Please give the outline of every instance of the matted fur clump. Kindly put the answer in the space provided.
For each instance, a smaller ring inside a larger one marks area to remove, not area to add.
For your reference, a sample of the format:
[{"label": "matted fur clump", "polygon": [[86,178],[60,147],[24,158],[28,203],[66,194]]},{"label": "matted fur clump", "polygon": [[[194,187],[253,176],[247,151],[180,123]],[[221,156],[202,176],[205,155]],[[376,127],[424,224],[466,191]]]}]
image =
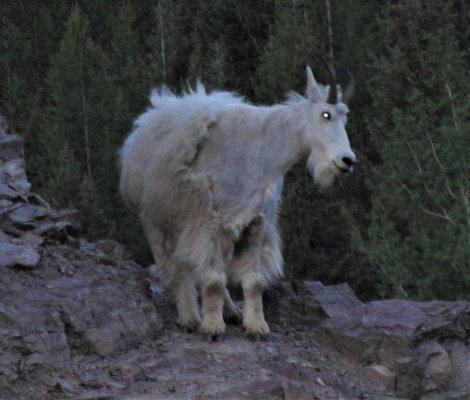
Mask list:
[{"label": "matted fur clump", "polygon": [[[202,84],[178,97],[164,86],[150,95],[151,107],[136,120],[134,129],[125,142],[121,152],[121,177],[120,188],[123,198],[138,211],[156,262],[165,275],[176,296],[179,324],[191,330],[199,328],[211,339],[217,339],[225,333],[224,319],[241,319],[248,334],[255,337],[267,335],[270,329],[264,319],[261,294],[264,287],[282,275],[281,243],[278,229],[277,216],[281,198],[284,174],[301,157],[308,155],[308,167],[317,183],[322,186],[330,185],[336,177],[351,173],[355,162],[344,127],[348,110],[344,102],[331,103],[332,86],[323,87],[316,82],[311,71],[307,67],[307,97],[296,96],[294,101],[268,107],[252,106],[236,95],[228,92],[207,93]],[[245,300],[243,311],[234,305],[226,288],[227,280],[242,284]],[[197,286],[202,289],[201,319],[197,298]]]}]

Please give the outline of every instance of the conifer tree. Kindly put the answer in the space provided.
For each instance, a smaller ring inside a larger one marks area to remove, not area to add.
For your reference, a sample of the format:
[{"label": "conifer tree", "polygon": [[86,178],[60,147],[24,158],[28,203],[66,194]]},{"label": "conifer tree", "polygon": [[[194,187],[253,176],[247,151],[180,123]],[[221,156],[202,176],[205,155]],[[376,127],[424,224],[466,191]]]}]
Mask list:
[{"label": "conifer tree", "polygon": [[187,52],[191,45],[187,44],[191,41],[191,32],[183,33],[188,28],[182,23],[186,21],[181,14],[181,10],[188,12],[193,11],[194,5],[186,8],[177,5],[180,3],[173,0],[161,0],[152,6],[150,17],[153,23],[149,33],[146,37],[147,57],[148,69],[151,82],[156,86],[163,84],[175,85],[180,83],[181,77],[185,72],[181,65],[180,57],[189,59]]},{"label": "conifer tree", "polygon": [[[98,216],[103,214],[102,196],[110,189],[106,184],[109,177],[106,170],[114,164],[114,152],[113,141],[114,127],[112,123],[113,92],[108,72],[108,61],[102,49],[91,39],[88,19],[76,4],[72,9],[57,53],[52,60],[52,65],[47,78],[50,98],[42,123],[41,132],[38,138],[38,151],[33,157],[34,173],[33,180],[41,186],[53,203],[63,206],[73,206],[81,208],[90,224]],[[105,191],[97,191],[96,186]]]},{"label": "conifer tree", "polygon": [[0,2],[0,106],[3,112],[8,118],[10,126],[22,132],[25,136],[34,135],[37,128],[38,117],[42,114],[42,106],[45,94],[43,80],[48,67],[50,54],[58,47],[57,32],[64,27],[59,21],[67,16],[67,8],[62,2],[51,8],[50,1],[21,1]]},{"label": "conifer tree", "polygon": [[128,2],[117,6],[115,10],[107,15],[106,25],[107,29],[110,34],[110,38],[106,45],[106,53],[109,60],[110,74],[111,78],[119,93],[119,100],[122,104],[116,117],[120,117],[121,121],[117,122],[118,126],[123,126],[129,129],[129,121],[139,112],[143,109],[151,84],[151,80],[148,75],[146,69],[143,45],[136,27],[138,14],[133,3]]},{"label": "conifer tree", "polygon": [[325,12],[323,5],[305,1],[297,2],[290,0],[276,0],[275,5],[275,17],[272,34],[269,38],[260,57],[260,63],[254,83],[258,99],[265,101],[277,101],[283,97],[287,91],[293,88],[302,88],[305,84],[305,69],[306,65],[318,60],[318,56],[326,54],[327,42],[323,40],[323,32],[326,26],[322,16]]},{"label": "conifer tree", "polygon": [[441,4],[439,11],[439,26],[435,25],[436,9],[428,2],[418,0],[411,2],[397,2],[384,7],[381,23],[387,41],[374,59],[375,76],[381,77],[371,82],[371,94],[374,100],[369,126],[381,158],[369,172],[369,188],[371,192],[372,207],[368,229],[360,235],[360,228],[355,233],[355,246],[377,270],[379,279],[376,286],[382,296],[453,299],[468,296],[470,289],[470,215],[468,206],[470,166],[468,162],[469,96],[469,75],[465,67],[465,49],[460,48],[456,26],[456,17],[451,4]]}]

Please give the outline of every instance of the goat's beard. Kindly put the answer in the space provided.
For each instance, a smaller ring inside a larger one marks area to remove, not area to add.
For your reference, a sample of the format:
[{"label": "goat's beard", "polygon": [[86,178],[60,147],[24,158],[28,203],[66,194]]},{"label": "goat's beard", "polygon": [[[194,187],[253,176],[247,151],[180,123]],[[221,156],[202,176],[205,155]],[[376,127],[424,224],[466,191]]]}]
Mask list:
[{"label": "goat's beard", "polygon": [[337,174],[337,169],[331,161],[321,160],[318,159],[311,153],[307,161],[307,167],[315,182],[320,188],[326,188],[330,186],[334,183],[335,178]]}]

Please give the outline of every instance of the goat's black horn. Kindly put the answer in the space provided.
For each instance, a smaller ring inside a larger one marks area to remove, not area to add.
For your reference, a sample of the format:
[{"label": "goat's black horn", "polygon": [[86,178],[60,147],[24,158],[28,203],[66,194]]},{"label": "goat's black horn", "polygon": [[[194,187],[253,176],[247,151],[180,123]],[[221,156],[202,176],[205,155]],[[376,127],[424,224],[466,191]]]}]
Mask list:
[{"label": "goat's black horn", "polygon": [[348,77],[348,82],[346,87],[342,95],[342,99],[341,99],[343,103],[348,104],[352,98],[354,93],[355,85],[355,80],[353,75],[349,70],[349,69],[343,67],[342,69],[345,71]]},{"label": "goat's black horn", "polygon": [[333,68],[331,65],[325,58],[321,57],[321,59],[326,67],[328,71],[329,77],[329,94],[327,102],[331,104],[336,104],[337,102],[337,87],[335,73]]}]

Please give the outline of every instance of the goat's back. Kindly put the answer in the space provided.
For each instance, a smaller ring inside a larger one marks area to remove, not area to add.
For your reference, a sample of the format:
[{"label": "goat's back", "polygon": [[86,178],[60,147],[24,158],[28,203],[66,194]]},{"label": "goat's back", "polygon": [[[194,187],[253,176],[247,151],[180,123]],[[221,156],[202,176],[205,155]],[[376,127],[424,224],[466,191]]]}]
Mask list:
[{"label": "goat's back", "polygon": [[121,177],[120,182],[120,190],[124,200],[141,210],[145,203],[144,194],[148,186],[159,187],[160,179],[175,179],[167,175],[178,172],[191,160],[192,155],[196,150],[197,143],[206,132],[207,126],[216,119],[218,112],[228,106],[243,103],[242,99],[229,92],[215,92],[207,94],[203,86],[199,83],[195,92],[191,90],[182,96],[176,96],[165,87],[152,92],[150,97],[151,107],[135,120],[133,131],[126,140],[120,154]]}]

